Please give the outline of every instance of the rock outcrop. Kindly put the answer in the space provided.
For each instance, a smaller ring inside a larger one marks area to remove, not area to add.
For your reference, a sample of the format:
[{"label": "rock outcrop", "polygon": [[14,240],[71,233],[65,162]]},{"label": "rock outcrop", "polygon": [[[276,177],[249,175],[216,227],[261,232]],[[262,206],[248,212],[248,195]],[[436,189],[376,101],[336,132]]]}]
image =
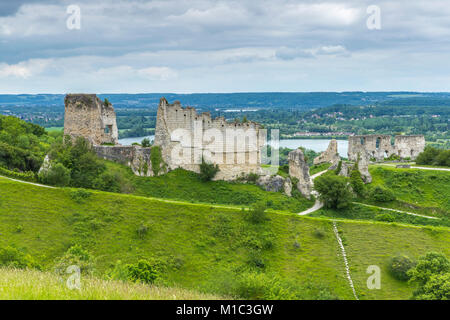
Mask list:
[{"label": "rock outcrop", "polygon": [[290,152],[288,156],[289,160],[289,175],[294,178],[298,179],[297,188],[303,196],[304,196],[310,200],[312,188],[312,182],[309,173],[309,167],[305,160],[304,154],[301,149],[297,149]]},{"label": "rock outcrop", "polygon": [[278,175],[266,175],[258,178],[256,182],[257,185],[261,187],[266,191],[277,192],[284,192],[287,196],[291,196],[292,190],[292,183],[290,179],[291,178],[283,178],[282,176]]},{"label": "rock outcrop", "polygon": [[322,152],[319,156],[314,159],[314,165],[320,164],[323,163],[333,163],[331,164],[337,163],[340,159],[340,155],[339,157],[338,150],[337,141],[333,138],[330,142],[328,147],[326,151]]}]

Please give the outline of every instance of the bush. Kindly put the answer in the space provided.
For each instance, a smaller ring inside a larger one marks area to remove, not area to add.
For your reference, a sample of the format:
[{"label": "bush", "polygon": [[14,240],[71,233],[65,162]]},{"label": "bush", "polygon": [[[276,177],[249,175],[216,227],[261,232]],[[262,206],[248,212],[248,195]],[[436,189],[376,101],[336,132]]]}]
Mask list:
[{"label": "bush", "polygon": [[219,170],[219,168],[217,164],[207,163],[202,157],[202,162],[200,165],[200,179],[203,181],[209,181],[213,179],[218,172]]},{"label": "bush", "polygon": [[372,199],[377,202],[388,202],[396,200],[396,198],[394,194],[391,190],[383,188],[379,186],[377,186],[371,191],[371,195],[370,193]]},{"label": "bush", "polygon": [[263,202],[259,202],[255,204],[254,204],[252,208],[249,211],[248,217],[249,221],[256,224],[264,222],[266,219],[267,214],[266,211],[266,206]]},{"label": "bush", "polygon": [[84,189],[79,189],[71,191],[70,196],[75,202],[81,203],[85,200],[86,200],[90,197],[92,193]]},{"label": "bush", "polygon": [[98,176],[93,182],[93,188],[96,189],[104,191],[115,192],[121,192],[122,188],[122,186],[126,184],[127,183],[119,172],[104,172]]},{"label": "bush", "polygon": [[141,239],[144,239],[147,234],[148,234],[148,230],[149,230],[148,226],[142,224],[137,228],[136,232],[137,236]]},{"label": "bush", "polygon": [[429,252],[424,256],[419,258],[416,266],[408,271],[407,274],[410,278],[409,283],[418,285],[413,294],[413,299],[433,299],[445,296],[449,297],[450,289],[449,277],[450,269],[450,262],[444,254],[433,252]]},{"label": "bush", "polygon": [[36,175],[34,172],[30,171],[24,172],[20,172],[12,171],[2,167],[0,167],[0,175],[2,175],[16,179],[21,180],[32,182],[36,182]]},{"label": "bush", "polygon": [[69,186],[71,178],[70,175],[70,170],[66,168],[63,164],[59,163],[53,163],[48,170],[43,170],[39,175],[39,181],[45,184],[47,184],[62,187]]},{"label": "bush", "polygon": [[395,221],[395,217],[387,213],[383,213],[385,214],[380,214],[375,216],[375,220],[380,221],[389,222],[393,222]]},{"label": "bush", "polygon": [[324,175],[315,179],[314,188],[320,193],[319,199],[323,202],[325,207],[330,208],[339,209],[343,209],[348,207],[352,199],[352,195],[349,189],[348,183],[348,179],[344,177],[340,176],[332,175]]},{"label": "bush", "polygon": [[397,256],[393,257],[389,263],[389,271],[392,276],[397,280],[406,281],[410,279],[410,276],[408,275],[408,271],[415,266],[415,264],[409,257],[399,255],[401,256]]},{"label": "bush", "polygon": [[56,260],[55,266],[55,270],[57,274],[61,275],[65,274],[68,267],[73,265],[77,266],[82,274],[88,275],[93,273],[94,269],[94,260],[88,251],[83,249],[80,245],[75,245],[70,247],[63,256]]},{"label": "bush", "polygon": [[32,268],[41,269],[40,265],[29,255],[25,254],[17,249],[9,246],[0,248],[0,266],[16,268]]},{"label": "bush", "polygon": [[161,169],[161,165],[163,161],[162,156],[161,148],[158,146],[153,146],[151,149],[150,159],[151,163],[152,171],[154,175],[154,176],[158,176]]},{"label": "bush", "polygon": [[140,282],[148,284],[152,284],[158,277],[158,273],[155,266],[146,260],[141,260],[136,264],[130,264],[126,265],[128,279],[134,282]]},{"label": "bush", "polygon": [[358,196],[362,197],[364,196],[365,186],[361,176],[360,170],[359,172],[357,165],[355,165],[355,168],[351,171],[350,176],[350,184],[352,188],[352,189]]},{"label": "bush", "polygon": [[151,147],[151,143],[149,139],[147,138],[143,139],[141,142],[141,146],[145,148]]},{"label": "bush", "polygon": [[429,165],[447,166],[450,167],[450,150],[440,149],[435,148],[431,146],[427,146],[422,153],[420,153],[416,159],[416,164]]}]

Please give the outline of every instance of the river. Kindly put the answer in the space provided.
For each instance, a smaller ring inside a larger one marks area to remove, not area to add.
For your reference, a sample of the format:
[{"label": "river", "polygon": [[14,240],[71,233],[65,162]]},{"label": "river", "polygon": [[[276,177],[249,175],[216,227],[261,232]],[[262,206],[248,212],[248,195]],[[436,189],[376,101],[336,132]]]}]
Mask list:
[{"label": "river", "polygon": [[[316,152],[321,152],[326,150],[328,146],[331,139],[281,139],[279,143],[280,147],[295,149],[301,146],[307,149],[310,149]],[[154,135],[150,136],[142,137],[137,137],[120,139],[119,143],[123,145],[130,145],[135,142],[140,143],[145,137],[153,141]],[[347,157],[348,145],[348,140],[337,140],[338,146],[338,152],[341,157]]]}]

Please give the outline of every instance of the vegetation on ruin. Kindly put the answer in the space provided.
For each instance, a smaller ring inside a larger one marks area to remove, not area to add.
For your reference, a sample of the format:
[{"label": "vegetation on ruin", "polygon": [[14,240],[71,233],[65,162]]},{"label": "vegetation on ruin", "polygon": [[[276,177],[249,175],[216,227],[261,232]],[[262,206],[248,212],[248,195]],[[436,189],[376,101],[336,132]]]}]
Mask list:
[{"label": "vegetation on ruin", "polygon": [[151,149],[150,162],[151,160],[151,168],[154,175],[154,176],[158,176],[159,173],[161,169],[161,165],[163,162],[161,148],[158,146],[153,146]]},{"label": "vegetation on ruin", "polygon": [[[93,257],[93,276],[106,279],[119,260],[124,264],[137,265],[139,261],[145,260],[158,267],[158,280],[155,284],[241,298],[330,299],[352,299],[352,293],[347,281],[342,259],[333,231],[331,221],[320,218],[311,218],[268,211],[262,223],[253,223],[245,211],[218,207],[208,204],[173,203],[169,201],[89,190],[88,196],[78,196],[78,189],[52,189],[29,185],[0,178],[0,248],[11,247],[33,258],[44,272],[51,272],[72,247],[78,246]],[[416,260],[424,251],[435,251],[450,255],[450,233],[447,228],[414,227],[382,222],[339,220],[337,224],[346,249],[357,294],[362,299],[408,299],[415,288],[394,278],[389,274],[389,262],[395,254],[404,254]],[[382,272],[383,285],[381,290],[367,290],[367,265],[379,265]],[[62,289],[54,292],[64,298],[76,297]],[[84,297],[96,298],[100,295],[88,293],[90,289],[79,293]],[[19,292],[24,292],[26,285],[19,285]],[[103,297],[110,297],[106,288]],[[116,282],[104,284],[115,287]],[[13,288],[5,292],[15,292]],[[135,285],[123,284],[127,287]]]}]

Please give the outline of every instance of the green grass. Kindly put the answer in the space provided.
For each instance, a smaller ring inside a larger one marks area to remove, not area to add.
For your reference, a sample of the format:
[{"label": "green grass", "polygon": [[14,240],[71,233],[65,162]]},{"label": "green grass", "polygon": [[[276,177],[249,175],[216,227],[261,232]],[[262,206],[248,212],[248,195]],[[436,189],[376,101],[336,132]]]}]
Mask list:
[{"label": "green grass", "polygon": [[48,132],[57,131],[61,131],[65,128],[63,127],[48,127],[44,129]]},{"label": "green grass", "polygon": [[[371,166],[369,169],[373,179],[371,186],[380,186],[391,189],[398,200],[390,203],[376,204],[378,205],[421,214],[435,216],[449,216],[450,212],[450,172],[444,171],[437,171],[414,169],[402,169],[383,166]],[[367,203],[372,203],[368,200]]]},{"label": "green grass", "polygon": [[[331,221],[321,218],[300,217],[292,214],[269,213],[266,223],[254,225],[245,218],[247,213],[236,209],[215,208],[210,205],[173,203],[142,197],[93,191],[89,198],[77,203],[71,196],[72,189],[51,189],[29,185],[0,178],[0,247],[13,246],[31,255],[47,270],[52,270],[56,259],[64,254],[71,245],[79,244],[88,249],[95,258],[96,275],[100,277],[119,259],[125,263],[134,263],[140,259],[149,259],[163,262],[166,267],[161,273],[161,281],[165,286],[181,288],[220,295],[230,295],[240,276],[247,272],[263,273],[270,277],[274,275],[292,284],[313,289],[309,295],[303,295],[302,298],[316,299],[322,287],[342,299],[352,299],[352,293],[346,280],[343,260],[332,229]],[[441,251],[450,255],[450,232],[446,229],[436,229],[398,226],[389,224],[346,220],[339,223],[348,252],[357,292],[365,294],[363,298],[385,299],[390,298],[404,299],[411,295],[412,288],[397,282],[383,272],[382,290],[367,291],[365,270],[370,263],[383,266],[392,255],[404,252],[415,258],[430,250]],[[148,226],[148,233],[143,237],[137,236],[137,229],[143,225]],[[252,263],[256,258],[265,265],[257,267]],[[319,229],[321,236],[316,236]]]},{"label": "green grass", "polygon": [[388,215],[393,218],[394,223],[418,225],[421,226],[439,226],[450,227],[450,220],[446,219],[431,219],[424,217],[415,216],[383,209],[363,206],[356,204],[352,204],[351,207],[344,210],[327,209],[323,208],[308,215],[309,216],[341,219],[364,220],[378,221],[383,217],[380,215]]},{"label": "green grass", "polygon": [[250,206],[260,201],[264,201],[270,209],[287,211],[288,212],[301,212],[313,206],[314,201],[305,199],[298,193],[294,193],[294,197],[289,197],[280,192],[268,192],[255,185],[222,181],[213,181],[205,182],[201,181],[198,174],[181,169],[177,169],[159,177],[143,177],[135,176],[128,167],[118,164],[104,161],[110,171],[119,171],[130,180],[134,188],[133,194],[143,196],[169,199],[200,203],[207,203],[240,206]]},{"label": "green grass", "polygon": [[323,164],[315,165],[311,166],[309,171],[310,175],[313,175],[320,172],[328,169],[331,165],[331,163],[321,163]]},{"label": "green grass", "polygon": [[38,270],[20,270],[16,269],[0,268],[0,300],[174,300],[178,299],[189,300],[216,300],[225,298],[216,295],[204,294],[184,289],[160,287],[141,284],[127,283],[119,281],[109,281],[98,279],[91,277],[81,277],[80,283],[81,285],[80,290],[68,288],[64,279],[53,273],[37,271]]}]

